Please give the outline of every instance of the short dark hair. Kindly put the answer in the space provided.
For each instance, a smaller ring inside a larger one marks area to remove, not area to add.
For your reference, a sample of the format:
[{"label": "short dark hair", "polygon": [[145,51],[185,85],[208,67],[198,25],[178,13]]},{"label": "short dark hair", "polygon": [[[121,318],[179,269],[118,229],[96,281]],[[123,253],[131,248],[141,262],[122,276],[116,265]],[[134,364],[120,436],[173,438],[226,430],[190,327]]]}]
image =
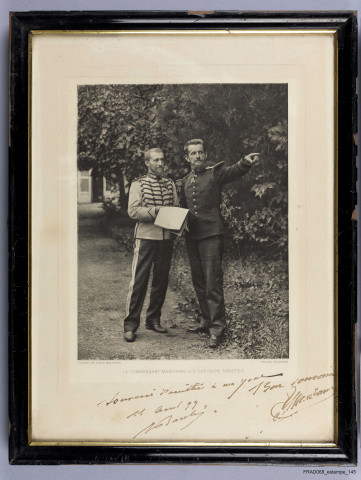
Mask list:
[{"label": "short dark hair", "polygon": [[165,154],[164,153],[161,149],[157,147],[158,148],[152,148],[145,151],[144,155],[145,161],[150,160],[150,154],[154,152],[161,153]]},{"label": "short dark hair", "polygon": [[184,148],[185,153],[188,153],[188,146],[191,145],[199,145],[199,144],[203,145],[205,151],[205,147],[204,142],[202,139],[191,139],[185,143]]}]

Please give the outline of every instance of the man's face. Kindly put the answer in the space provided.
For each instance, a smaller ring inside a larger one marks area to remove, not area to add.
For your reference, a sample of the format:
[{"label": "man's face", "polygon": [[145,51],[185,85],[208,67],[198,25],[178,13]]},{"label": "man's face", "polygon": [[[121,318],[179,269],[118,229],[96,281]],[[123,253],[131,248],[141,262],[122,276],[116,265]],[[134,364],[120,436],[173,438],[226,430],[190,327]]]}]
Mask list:
[{"label": "man's face", "polygon": [[150,152],[150,158],[149,160],[145,160],[145,163],[148,169],[148,172],[152,173],[157,176],[159,177],[163,175],[164,169],[164,154],[161,152]]},{"label": "man's face", "polygon": [[190,163],[191,169],[197,171],[201,170],[205,167],[205,163],[207,158],[207,154],[204,152],[204,148],[202,144],[197,144],[193,145],[188,145],[187,150],[188,148],[188,152],[185,157],[186,161]]}]

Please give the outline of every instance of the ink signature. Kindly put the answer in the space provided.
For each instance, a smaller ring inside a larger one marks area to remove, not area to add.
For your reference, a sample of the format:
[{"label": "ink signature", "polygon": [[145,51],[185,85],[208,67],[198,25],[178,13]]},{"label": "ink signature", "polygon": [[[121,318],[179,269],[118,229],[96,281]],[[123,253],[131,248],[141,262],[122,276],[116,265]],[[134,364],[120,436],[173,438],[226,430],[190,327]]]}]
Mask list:
[{"label": "ink signature", "polygon": [[[199,382],[187,383],[175,389],[162,386],[156,386],[135,394],[123,394],[119,392],[105,400],[100,401],[97,406],[101,408],[107,407],[113,409],[117,406],[122,407],[121,419],[132,424],[135,417],[134,430],[138,431],[132,438],[143,437],[157,430],[173,429],[184,430],[206,417],[208,422],[212,422],[215,413],[218,421],[228,408],[232,415],[243,401],[255,403],[255,408],[262,404],[266,415],[270,415],[273,422],[280,422],[295,416],[305,409],[326,401],[335,395],[332,379],[334,373],[325,373],[293,379],[283,379],[283,373],[279,373],[272,375],[260,375],[252,377],[238,377],[237,381],[214,381],[208,384]],[[205,397],[208,403],[216,398],[218,403],[210,404],[208,408],[204,401]],[[134,401],[137,405],[132,410],[130,406]],[[140,422],[143,418],[145,423],[140,427]],[[211,395],[217,391],[217,396]]]},{"label": "ink signature", "polygon": [[[195,410],[190,413],[186,415],[182,416],[174,416],[173,414],[165,416],[165,417],[158,421],[153,421],[147,426],[141,430],[135,435],[134,434],[133,439],[137,438],[141,434],[146,434],[153,430],[172,425],[179,422],[183,425],[179,430],[184,430],[192,424],[198,420],[204,415],[205,411],[199,411]],[[187,420],[191,420],[188,423]]]},{"label": "ink signature", "polygon": [[287,397],[286,400],[278,402],[272,406],[270,413],[274,421],[280,421],[298,414],[300,411],[325,401],[334,396],[334,388],[332,387],[320,389],[317,386],[312,393],[304,393],[295,386],[293,386],[290,393],[286,393]]}]

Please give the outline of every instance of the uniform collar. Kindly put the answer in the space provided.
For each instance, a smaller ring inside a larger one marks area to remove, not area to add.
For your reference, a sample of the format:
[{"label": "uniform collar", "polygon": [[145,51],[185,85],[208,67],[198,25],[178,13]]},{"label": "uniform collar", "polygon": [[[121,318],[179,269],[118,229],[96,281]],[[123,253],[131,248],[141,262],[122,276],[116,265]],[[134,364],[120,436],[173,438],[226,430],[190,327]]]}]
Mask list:
[{"label": "uniform collar", "polygon": [[163,178],[163,176],[160,176],[160,177],[156,175],[151,172],[149,172],[148,171],[147,176],[158,181],[162,180]]},{"label": "uniform collar", "polygon": [[203,169],[196,171],[192,169],[191,171],[193,175],[200,175],[204,173],[205,173],[206,169],[206,167],[203,168]]}]

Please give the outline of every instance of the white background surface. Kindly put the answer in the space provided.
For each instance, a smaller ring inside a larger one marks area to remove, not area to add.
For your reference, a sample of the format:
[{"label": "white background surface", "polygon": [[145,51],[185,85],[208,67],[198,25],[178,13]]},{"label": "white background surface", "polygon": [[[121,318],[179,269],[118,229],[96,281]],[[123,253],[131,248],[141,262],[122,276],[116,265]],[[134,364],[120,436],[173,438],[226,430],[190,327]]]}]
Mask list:
[{"label": "white background surface", "polygon": [[[282,384],[287,385],[297,378],[332,372],[334,355],[333,303],[333,246],[329,240],[333,235],[334,198],[333,179],[334,126],[333,119],[333,39],[332,35],[250,36],[228,34],[211,36],[171,35],[121,36],[35,36],[32,45],[33,78],[32,89],[32,350],[32,432],[34,440],[69,440],[90,439],[127,440],[153,420],[150,409],[157,410],[157,396],[137,405],[145,413],[125,421],[125,417],[134,412],[134,406],[111,409],[97,408],[98,401],[120,391],[129,395],[143,395],[157,385],[179,391],[184,388],[184,382],[208,384],[238,382],[240,373],[225,373],[222,369],[238,369],[248,378],[282,373]],[[288,129],[289,138],[288,161],[289,183],[288,212],[290,358],[281,366],[265,360],[235,360],[220,359],[172,361],[172,369],[193,369],[186,377],[163,373],[149,374],[125,373],[125,370],[170,369],[168,360],[147,361],[135,360],[96,365],[77,361],[77,194],[76,171],[77,141],[77,85],[91,83],[186,83],[202,84],[210,81],[214,83],[287,83],[289,108]],[[197,402],[207,404],[207,412],[197,424],[180,430],[178,424],[146,433],[143,440],[214,441],[265,441],[327,442],[333,439],[333,401],[325,401],[283,422],[275,422],[270,415],[271,406],[286,398],[285,392],[273,390],[251,402],[249,396],[240,393],[228,403],[221,399],[220,390],[207,391],[207,387],[196,395]],[[318,390],[331,388],[332,378],[317,383]],[[302,394],[311,393],[315,386],[310,386]],[[202,369],[213,369],[208,374]],[[247,420],[241,413],[247,411]]]},{"label": "white background surface", "polygon": [[[147,1],[95,0],[17,0],[12,1],[2,0],[0,7],[0,36],[1,85],[0,106],[1,115],[0,125],[1,139],[0,143],[2,152],[0,164],[0,218],[1,222],[0,241],[1,300],[0,305],[0,350],[1,354],[0,381],[1,385],[0,404],[0,479],[60,479],[64,478],[79,479],[85,476],[90,480],[103,478],[110,479],[127,478],[138,479],[145,478],[170,479],[193,478],[210,480],[223,478],[232,479],[240,478],[255,479],[296,479],[312,477],[302,472],[309,467],[215,466],[56,466],[8,466],[7,453],[8,418],[7,411],[7,263],[7,234],[6,225],[8,205],[8,171],[7,167],[8,121],[8,11],[56,10],[209,10],[297,10],[290,7],[290,0],[259,0],[249,1],[245,0],[191,1],[187,0],[179,1],[151,0]],[[303,10],[361,10],[361,0],[339,1],[304,1],[297,6]],[[361,478],[361,468],[359,467],[356,475],[350,475],[351,478]],[[333,468],[348,474],[349,468]],[[330,477],[340,478],[338,474]]]}]

